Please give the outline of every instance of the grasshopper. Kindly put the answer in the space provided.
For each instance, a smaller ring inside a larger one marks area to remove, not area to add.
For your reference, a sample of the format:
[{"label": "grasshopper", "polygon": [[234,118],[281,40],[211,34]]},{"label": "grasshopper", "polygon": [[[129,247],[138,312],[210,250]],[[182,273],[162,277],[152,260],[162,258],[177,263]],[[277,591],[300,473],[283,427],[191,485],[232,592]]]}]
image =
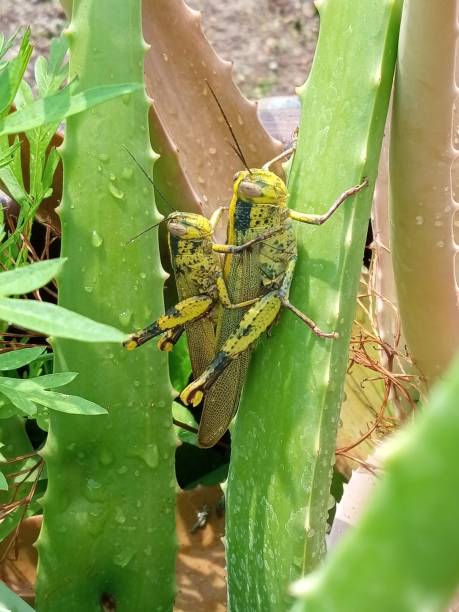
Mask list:
[{"label": "grasshopper", "polygon": [[[224,263],[224,281],[229,290],[230,301],[242,303],[252,300],[253,304],[247,311],[242,308],[237,311],[224,310],[221,315],[217,332],[217,353],[204,372],[182,391],[180,398],[186,404],[198,405],[205,396],[198,437],[200,447],[210,447],[217,443],[227,429],[237,409],[250,358],[250,352],[256,342],[265,331],[273,325],[283,306],[302,320],[316,335],[326,338],[337,338],[336,332],[323,332],[316,323],[289,302],[289,293],[297,257],[296,239],[292,226],[292,220],[313,225],[321,225],[329,219],[341,204],[368,184],[366,179],[356,186],[345,191],[323,215],[309,214],[290,210],[287,206],[288,194],[285,182],[269,170],[270,165],[290,153],[291,149],[273,159],[260,169],[249,169],[223,110],[212,89],[208,84],[235,141],[237,153],[247,169],[236,174],[229,212],[228,242],[236,245],[259,239],[258,245],[253,249],[243,252],[235,259],[229,252]],[[272,235],[273,228],[278,228],[277,232]]]},{"label": "grasshopper", "polygon": [[[186,331],[190,358],[194,377],[198,377],[211,361],[215,353],[215,333],[214,328],[215,310],[219,304],[231,310],[254,304],[252,299],[239,304],[232,304],[224,282],[218,253],[229,253],[236,254],[251,248],[265,237],[260,237],[238,246],[217,244],[212,242],[212,236],[225,208],[221,207],[214,212],[210,220],[198,214],[181,212],[174,212],[163,220],[167,224],[169,252],[180,302],[170,309],[162,316],[146,327],[132,334],[123,345],[130,351],[160,335],[158,346],[162,351],[171,351],[183,332]],[[154,181],[127,148],[126,150],[152,185]],[[156,223],[131,239],[128,244],[157,225]]]},{"label": "grasshopper", "polygon": [[[367,185],[367,180],[344,192],[324,215],[318,215],[301,213],[287,209],[287,191],[283,181],[267,169],[254,169],[238,173],[234,185],[234,191],[230,209],[228,239],[236,244],[262,238],[257,247],[238,256],[227,255],[224,267],[224,280],[228,288],[231,300],[238,302],[256,301],[249,309],[236,312],[223,311],[218,329],[217,354],[206,370],[181,393],[182,402],[196,406],[206,394],[199,432],[199,444],[205,447],[213,446],[223,435],[236,412],[250,357],[250,350],[258,339],[274,322],[283,306],[302,320],[316,335],[326,338],[337,338],[336,332],[324,332],[306,315],[289,302],[289,293],[297,256],[296,238],[292,226],[292,220],[309,224],[320,225],[327,221],[344,201]],[[282,229],[274,235],[266,236],[266,230],[272,231],[273,225]]]},{"label": "grasshopper", "polygon": [[219,304],[228,309],[236,309],[252,305],[255,300],[246,300],[237,304],[231,303],[223,277],[218,253],[238,254],[264,240],[265,236],[257,237],[238,246],[215,244],[211,239],[223,209],[218,209],[210,220],[198,214],[179,212],[172,213],[166,219],[168,234],[169,251],[180,301],[150,325],[130,335],[124,345],[128,350],[132,350],[161,334],[158,346],[163,351],[171,351],[182,333],[186,331],[191,363],[194,377],[200,376],[215,355],[215,336],[214,327],[215,309]]}]

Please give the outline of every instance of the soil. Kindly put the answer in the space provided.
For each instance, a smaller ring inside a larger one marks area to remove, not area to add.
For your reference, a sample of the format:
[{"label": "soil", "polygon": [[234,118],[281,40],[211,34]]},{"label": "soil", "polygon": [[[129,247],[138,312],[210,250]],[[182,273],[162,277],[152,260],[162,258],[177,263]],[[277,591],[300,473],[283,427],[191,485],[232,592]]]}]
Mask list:
[{"label": "soil", "polygon": [[[192,8],[202,11],[203,26],[207,36],[219,54],[225,59],[233,61],[235,80],[247,97],[254,98],[279,95],[293,95],[295,87],[303,83],[310,69],[318,33],[319,20],[312,0],[234,0],[228,3],[217,0],[187,0]],[[65,16],[57,0],[0,0],[0,31],[7,36],[26,25],[32,25],[32,42],[35,48],[35,55],[46,53],[51,39],[60,33],[65,25]]]}]

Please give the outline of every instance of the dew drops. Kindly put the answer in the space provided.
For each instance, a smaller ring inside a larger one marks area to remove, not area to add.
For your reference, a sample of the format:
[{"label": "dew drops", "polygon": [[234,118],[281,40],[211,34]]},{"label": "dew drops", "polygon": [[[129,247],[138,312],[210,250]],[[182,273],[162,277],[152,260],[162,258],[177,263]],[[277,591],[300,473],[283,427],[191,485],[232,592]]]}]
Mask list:
[{"label": "dew drops", "polygon": [[156,445],[150,444],[145,451],[143,458],[148,466],[153,469],[157,467],[159,463],[159,454]]},{"label": "dew drops", "polygon": [[100,235],[96,230],[93,230],[91,234],[91,242],[94,247],[96,247],[96,248],[101,246],[103,242],[103,238]]},{"label": "dew drops", "polygon": [[120,552],[114,555],[114,562],[121,567],[125,567],[127,565],[134,555],[135,550],[126,548]]},{"label": "dew drops", "polygon": [[415,220],[417,226],[418,225],[423,225],[424,221],[424,218],[422,216],[418,215]]},{"label": "dew drops", "polygon": [[128,470],[127,466],[123,465],[117,470],[118,475],[119,474],[123,474],[127,472]]},{"label": "dew drops", "polygon": [[213,147],[210,147],[208,150],[209,154],[211,155],[215,155],[217,153],[217,149]]},{"label": "dew drops", "polygon": [[88,478],[87,483],[88,488],[93,490],[98,489],[101,487],[101,483],[100,483],[93,479],[89,479]]},{"label": "dew drops", "polygon": [[120,524],[124,524],[126,520],[126,518],[124,514],[121,509],[117,508],[116,513],[114,518],[116,522]]},{"label": "dew drops", "polygon": [[122,326],[128,326],[130,322],[132,317],[132,313],[129,309],[125,311],[121,312],[119,316],[119,321]]},{"label": "dew drops", "polygon": [[120,200],[124,198],[124,192],[122,191],[118,188],[112,183],[110,183],[108,188],[111,195],[116,199]]},{"label": "dew drops", "polygon": [[105,153],[100,153],[98,156],[99,159],[104,163],[108,162],[109,158],[109,155]]},{"label": "dew drops", "polygon": [[121,173],[122,178],[126,180],[130,180],[132,178],[133,174],[133,170],[132,168],[124,167]]},{"label": "dew drops", "polygon": [[114,459],[113,455],[107,450],[106,449],[102,449],[99,455],[99,460],[102,465],[107,466],[113,463]]},{"label": "dew drops", "polygon": [[92,285],[85,285],[84,287],[84,291],[89,294],[93,292],[94,288]]}]

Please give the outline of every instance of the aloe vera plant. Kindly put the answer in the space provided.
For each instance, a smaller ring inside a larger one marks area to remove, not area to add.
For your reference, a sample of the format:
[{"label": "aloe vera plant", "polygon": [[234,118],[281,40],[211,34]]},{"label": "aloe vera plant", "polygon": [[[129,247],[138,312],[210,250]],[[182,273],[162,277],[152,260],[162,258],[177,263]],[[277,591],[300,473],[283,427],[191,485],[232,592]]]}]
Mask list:
[{"label": "aloe vera plant", "polygon": [[294,605],[295,612],[357,612],[369,610],[381,612],[394,609],[398,612],[445,611],[459,581],[459,532],[457,525],[459,502],[456,492],[459,485],[459,470],[457,466],[457,441],[459,433],[459,421],[457,417],[457,399],[459,391],[459,360],[455,359],[445,375],[445,379],[433,390],[430,400],[416,422],[391,441],[385,451],[385,471],[359,524],[334,553],[323,567],[314,574],[295,585],[294,592],[304,600]]},{"label": "aloe vera plant", "polygon": [[[406,0],[400,38],[400,46],[395,85],[391,136],[390,163],[392,234],[391,239],[393,262],[401,318],[407,343],[415,363],[428,384],[432,384],[444,371],[451,360],[459,344],[457,226],[458,139],[457,82],[457,21],[458,3],[433,4],[425,0],[414,2]],[[430,36],[425,39],[426,30]]]},{"label": "aloe vera plant", "polygon": [[[57,371],[72,369],[81,375],[67,388],[105,407],[109,415],[91,418],[52,414],[50,420],[50,432],[45,451],[49,482],[44,502],[44,525],[39,543],[39,568],[36,606],[42,611],[170,610],[174,596],[175,520],[174,441],[171,416],[171,394],[166,357],[152,347],[132,354],[112,345],[85,345],[71,340],[54,340]],[[134,222],[146,227],[156,218],[152,195],[122,145],[127,146],[145,168],[153,161],[148,135],[146,94],[139,91],[68,119],[62,155],[65,175],[61,215],[63,254],[69,259],[59,281],[59,303],[87,316],[127,329],[144,324],[161,313],[163,279],[155,233],[128,248],[124,244],[132,236]],[[141,5],[140,1],[77,0],[74,4],[68,33],[71,77],[78,75],[78,89],[132,81],[142,84],[145,47],[141,33]]]},{"label": "aloe vera plant", "polygon": [[321,30],[312,72],[305,86],[301,88],[302,114],[297,152],[289,177],[290,207],[320,213],[345,189],[368,177],[370,187],[356,199],[348,202],[324,227],[313,229],[298,228],[299,258],[291,295],[292,302],[315,320],[322,329],[337,329],[341,337],[336,341],[325,341],[314,336],[286,314],[269,341],[264,342],[254,355],[234,431],[232,458],[228,483],[227,559],[229,576],[229,604],[232,611],[285,609],[288,584],[292,579],[310,571],[322,559],[336,436],[351,325],[382,135],[393,74],[401,9],[401,1],[384,2],[363,0],[347,3],[336,0],[319,2]]}]

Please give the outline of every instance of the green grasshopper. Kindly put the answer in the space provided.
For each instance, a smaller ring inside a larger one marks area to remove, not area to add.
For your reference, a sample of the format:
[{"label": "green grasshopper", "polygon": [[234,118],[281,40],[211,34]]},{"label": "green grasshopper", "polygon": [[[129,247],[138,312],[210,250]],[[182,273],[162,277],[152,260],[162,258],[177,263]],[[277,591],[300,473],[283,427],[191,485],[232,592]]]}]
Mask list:
[{"label": "green grasshopper", "polygon": [[[271,164],[285,156],[287,152],[270,161],[261,169],[248,169],[231,127],[213,91],[209,86],[235,141],[240,157],[247,169],[236,174],[229,212],[228,242],[236,245],[259,239],[259,244],[249,251],[242,252],[236,259],[230,254],[226,256],[223,275],[231,301],[242,304],[250,300],[255,303],[246,311],[242,308],[237,311],[224,310],[218,323],[217,353],[204,372],[182,391],[180,397],[185,404],[198,405],[205,396],[198,437],[200,446],[211,447],[223,436],[237,409],[250,358],[250,351],[261,335],[273,325],[283,306],[291,311],[310,327],[316,335],[326,338],[337,338],[336,332],[324,332],[308,317],[289,302],[289,293],[297,257],[296,239],[292,226],[292,220],[319,226],[329,219],[342,203],[367,185],[367,180],[343,193],[324,215],[319,215],[296,212],[287,207],[288,192],[284,181],[269,170]],[[274,228],[279,229],[275,234],[271,234]]]},{"label": "green grasshopper", "polygon": [[236,254],[252,247],[265,237],[256,238],[238,246],[216,244],[212,242],[212,236],[223,209],[218,209],[210,220],[198,214],[179,212],[172,213],[166,219],[168,234],[169,251],[180,301],[150,325],[130,335],[124,345],[128,350],[132,350],[161,334],[158,346],[161,350],[171,351],[182,334],[186,330],[191,362],[194,376],[199,376],[211,361],[215,354],[214,311],[218,304],[231,310],[254,304],[254,300],[246,300],[237,304],[231,304],[223,277],[218,253],[229,253]]},{"label": "green grasshopper", "polygon": [[[223,311],[218,328],[217,355],[202,374],[183,390],[180,397],[185,404],[198,405],[205,393],[205,401],[199,429],[199,446],[212,447],[223,435],[236,412],[250,357],[250,350],[258,339],[274,322],[283,306],[291,311],[310,327],[316,335],[326,338],[337,338],[336,332],[324,332],[309,318],[289,302],[289,293],[297,256],[296,240],[291,220],[309,224],[320,225],[330,218],[344,201],[367,185],[367,180],[344,192],[324,215],[318,215],[301,213],[287,209],[287,191],[283,181],[267,169],[254,169],[239,173],[234,184],[234,193],[230,208],[228,240],[235,244],[261,239],[257,247],[238,256],[227,255],[224,267],[224,278],[231,301],[242,303],[250,301],[255,302],[246,312],[242,309],[237,312]],[[282,230],[269,237],[266,233],[274,226]]]},{"label": "green grasshopper", "polygon": [[[124,344],[128,350],[132,350],[161,334],[158,346],[162,351],[171,351],[183,332],[186,331],[190,358],[194,377],[198,377],[211,361],[215,354],[215,329],[216,307],[221,305],[229,309],[235,309],[253,304],[253,299],[239,304],[231,304],[223,278],[220,259],[218,253],[229,253],[236,254],[251,248],[265,237],[258,238],[238,246],[216,244],[212,242],[213,233],[225,208],[215,210],[210,220],[198,214],[181,212],[173,213],[163,220],[167,224],[169,252],[180,302],[147,327],[132,334]],[[126,150],[150,183],[154,185],[153,180],[128,149]],[[131,239],[128,244],[157,225],[156,223]]]}]

